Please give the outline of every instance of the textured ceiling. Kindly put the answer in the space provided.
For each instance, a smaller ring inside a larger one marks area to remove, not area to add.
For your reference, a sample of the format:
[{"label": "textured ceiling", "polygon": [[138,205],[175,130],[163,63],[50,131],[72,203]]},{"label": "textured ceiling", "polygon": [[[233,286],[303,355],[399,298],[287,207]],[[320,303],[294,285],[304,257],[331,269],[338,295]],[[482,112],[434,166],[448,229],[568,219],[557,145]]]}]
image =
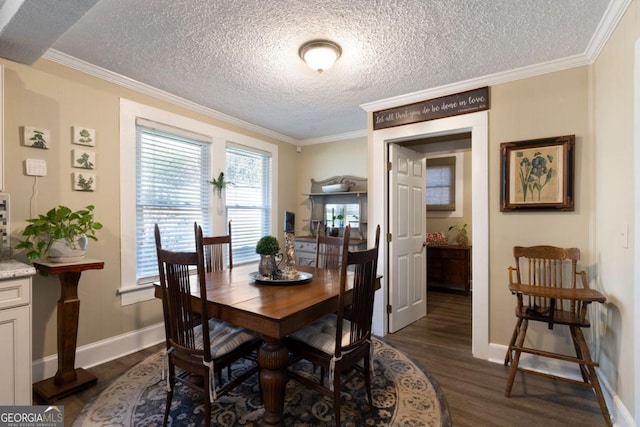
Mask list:
[{"label": "textured ceiling", "polygon": [[[366,129],[366,113],[360,105],[532,65],[585,54],[610,4],[621,0],[450,0],[446,1],[356,0],[100,0],[61,36],[50,41],[54,50],[255,125],[297,140],[315,139]],[[341,45],[343,54],[334,67],[320,74],[309,69],[298,56],[299,46],[312,39],[329,39]],[[37,3],[51,4],[47,19],[58,20],[59,1],[26,0],[24,4]]]}]

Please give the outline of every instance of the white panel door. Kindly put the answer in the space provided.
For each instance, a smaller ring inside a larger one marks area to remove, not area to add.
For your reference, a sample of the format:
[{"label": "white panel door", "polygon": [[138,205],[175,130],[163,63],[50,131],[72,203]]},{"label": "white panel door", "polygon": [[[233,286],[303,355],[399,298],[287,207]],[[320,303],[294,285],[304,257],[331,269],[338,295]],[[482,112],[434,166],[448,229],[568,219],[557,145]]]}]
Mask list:
[{"label": "white panel door", "polygon": [[392,165],[389,175],[389,227],[391,238],[389,245],[389,303],[391,307],[389,314],[389,332],[394,332],[426,315],[426,236],[425,175],[426,161],[424,155],[395,144],[389,144],[389,155]]}]

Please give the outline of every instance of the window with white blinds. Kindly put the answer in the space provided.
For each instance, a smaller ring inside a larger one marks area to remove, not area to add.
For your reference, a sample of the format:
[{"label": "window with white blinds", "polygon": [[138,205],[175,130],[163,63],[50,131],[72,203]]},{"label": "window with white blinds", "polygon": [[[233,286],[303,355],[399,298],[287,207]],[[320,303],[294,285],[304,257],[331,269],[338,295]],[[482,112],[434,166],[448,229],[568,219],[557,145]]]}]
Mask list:
[{"label": "window with white blinds", "polygon": [[227,178],[233,184],[226,187],[226,206],[227,218],[232,221],[232,247],[234,264],[258,260],[260,256],[254,252],[257,241],[263,236],[271,234],[272,220],[272,199],[271,195],[272,181],[272,158],[270,153],[263,152],[233,145],[226,148],[226,166]]},{"label": "window with white blinds", "polygon": [[158,271],[154,232],[154,224],[159,224],[163,247],[173,250],[195,251],[194,221],[201,225],[206,235],[210,229],[210,214],[209,209],[212,192],[208,182],[209,172],[209,157],[210,144],[186,132],[173,132],[162,126],[148,126],[136,123],[136,247],[136,280],[138,284],[151,282],[158,277]]},{"label": "window with white blinds", "polygon": [[441,210],[454,211],[456,208],[455,204],[456,200],[455,193],[455,189],[456,173],[455,169],[456,165],[456,157],[443,157],[437,158],[427,159],[426,170],[426,200],[427,210]]}]

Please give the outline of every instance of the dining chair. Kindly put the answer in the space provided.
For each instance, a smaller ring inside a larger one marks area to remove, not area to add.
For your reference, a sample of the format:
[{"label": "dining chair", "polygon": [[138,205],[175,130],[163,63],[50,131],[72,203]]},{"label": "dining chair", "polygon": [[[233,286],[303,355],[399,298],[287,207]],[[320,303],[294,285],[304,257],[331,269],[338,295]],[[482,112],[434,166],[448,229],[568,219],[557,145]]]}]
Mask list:
[{"label": "dining chair", "polygon": [[224,384],[215,381],[216,376],[226,367],[242,358],[256,359],[252,356],[261,342],[258,335],[217,319],[209,319],[207,304],[199,304],[199,310],[192,303],[191,284],[198,286],[200,295],[206,295],[206,281],[204,263],[202,228],[195,224],[196,244],[196,252],[175,252],[162,248],[159,226],[155,224],[155,236],[166,338],[168,371],[167,384],[167,394],[163,425],[167,424],[176,382],[195,390],[204,396],[205,411],[203,425],[209,426],[211,422],[211,405],[218,395],[224,394],[244,381],[259,370],[256,363],[233,378],[229,377]]},{"label": "dining chair", "polygon": [[[287,347],[292,354],[291,363],[303,358],[328,371],[328,387],[325,386],[322,372],[317,382],[315,378],[302,375],[290,368],[289,377],[308,387],[333,398],[334,415],[336,427],[340,425],[340,396],[341,384],[348,382],[358,375],[364,375],[368,403],[373,406],[371,386],[371,331],[374,295],[376,290],[377,268],[380,228],[377,226],[374,248],[352,252],[348,250],[350,226],[346,226],[344,233],[344,241],[342,247],[342,263],[340,267],[340,287],[337,312],[325,316],[289,335],[285,340]],[[350,319],[344,318],[345,305],[352,304]],[[353,286],[351,297],[347,299],[347,283]],[[348,271],[349,266],[353,267],[353,271]],[[362,359],[363,365],[358,364]]]},{"label": "dining chair", "polygon": [[204,256],[205,262],[205,268],[207,272],[220,271],[225,268],[225,248],[228,258],[228,262],[227,266],[229,269],[233,268],[231,225],[231,220],[228,223],[228,234],[220,236],[203,237]]},{"label": "dining chair", "polygon": [[[517,371],[530,373],[593,388],[606,424],[611,425],[611,420],[595,369],[599,364],[592,359],[581,328],[591,327],[587,315],[589,304],[593,302],[603,303],[607,300],[600,292],[589,288],[586,272],[577,270],[577,264],[581,256],[579,248],[562,248],[551,246],[541,246],[523,247],[517,246],[512,249],[515,260],[515,267],[509,267],[509,289],[518,298],[515,310],[516,322],[504,362],[505,366],[511,365],[505,393],[506,398],[510,396]],[[568,325],[576,356],[543,350],[534,347],[538,340],[531,341],[529,346],[525,346],[525,339],[529,321],[543,322],[547,324],[548,330],[552,330],[555,325]],[[578,364],[582,381],[524,368],[519,365],[521,353],[561,360]]]},{"label": "dining chair", "polygon": [[339,269],[342,257],[343,244],[345,240],[344,237],[338,237],[328,236],[322,232],[323,228],[322,223],[318,223],[316,237],[316,241],[315,264],[316,268],[324,268]]}]

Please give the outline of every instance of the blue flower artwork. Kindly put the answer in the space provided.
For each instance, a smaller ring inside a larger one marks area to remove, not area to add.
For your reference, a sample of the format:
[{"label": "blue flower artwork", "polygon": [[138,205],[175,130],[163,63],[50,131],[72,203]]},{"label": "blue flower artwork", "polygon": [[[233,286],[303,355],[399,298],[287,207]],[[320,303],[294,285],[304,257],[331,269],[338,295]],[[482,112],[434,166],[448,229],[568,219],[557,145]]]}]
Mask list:
[{"label": "blue flower artwork", "polygon": [[[557,188],[557,171],[554,162],[554,155],[555,149],[546,149],[538,147],[534,149],[522,150],[515,153],[518,178],[520,187],[516,189],[516,194],[521,202],[538,202],[545,201],[549,196],[554,200],[555,191],[552,189]],[[549,185],[554,194],[549,194],[542,191]]]}]

